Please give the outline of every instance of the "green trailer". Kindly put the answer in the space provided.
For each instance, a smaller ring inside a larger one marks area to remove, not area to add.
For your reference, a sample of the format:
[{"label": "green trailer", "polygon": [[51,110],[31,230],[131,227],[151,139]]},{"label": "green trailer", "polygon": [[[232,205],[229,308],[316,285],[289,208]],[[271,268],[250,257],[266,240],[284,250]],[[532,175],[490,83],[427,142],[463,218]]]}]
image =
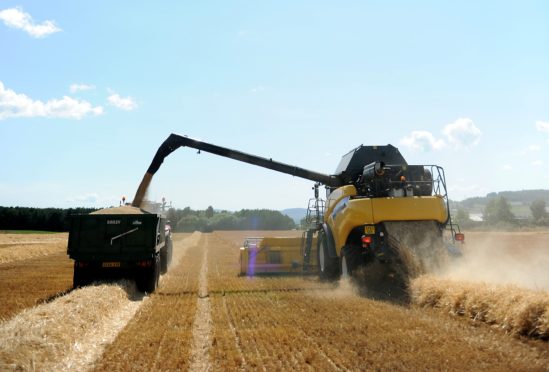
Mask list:
[{"label": "green trailer", "polygon": [[125,206],[116,208],[105,209],[86,215],[70,215],[70,228],[68,246],[68,256],[74,260],[74,269],[73,284],[75,288],[87,285],[100,278],[116,276],[129,276],[135,278],[137,286],[140,291],[151,293],[156,289],[160,275],[166,272],[171,261],[173,248],[170,226],[163,214],[149,213],[138,208]]}]

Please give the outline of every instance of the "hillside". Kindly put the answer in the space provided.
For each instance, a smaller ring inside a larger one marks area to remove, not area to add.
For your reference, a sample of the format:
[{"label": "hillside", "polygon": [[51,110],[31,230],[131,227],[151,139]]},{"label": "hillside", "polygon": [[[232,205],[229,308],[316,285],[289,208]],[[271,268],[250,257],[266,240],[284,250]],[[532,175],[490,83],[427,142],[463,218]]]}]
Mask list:
[{"label": "hillside", "polygon": [[481,215],[487,203],[492,199],[502,196],[510,203],[512,212],[516,217],[523,218],[531,217],[530,204],[536,200],[544,200],[549,207],[549,190],[522,190],[520,191],[505,191],[488,193],[485,197],[474,197],[459,201],[451,201],[451,205],[452,209],[462,208],[468,211],[472,215],[479,214]]},{"label": "hillside", "polygon": [[293,219],[296,224],[299,224],[302,218],[306,217],[307,209],[305,208],[289,208],[279,211],[283,214]]}]

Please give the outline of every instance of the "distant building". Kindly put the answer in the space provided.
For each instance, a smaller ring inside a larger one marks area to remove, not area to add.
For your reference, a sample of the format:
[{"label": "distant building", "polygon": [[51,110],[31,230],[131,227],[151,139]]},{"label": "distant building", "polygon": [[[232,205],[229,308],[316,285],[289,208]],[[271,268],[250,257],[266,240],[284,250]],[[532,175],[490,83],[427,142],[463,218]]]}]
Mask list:
[{"label": "distant building", "polygon": [[470,213],[469,216],[472,221],[477,222],[482,222],[484,221],[482,213]]}]

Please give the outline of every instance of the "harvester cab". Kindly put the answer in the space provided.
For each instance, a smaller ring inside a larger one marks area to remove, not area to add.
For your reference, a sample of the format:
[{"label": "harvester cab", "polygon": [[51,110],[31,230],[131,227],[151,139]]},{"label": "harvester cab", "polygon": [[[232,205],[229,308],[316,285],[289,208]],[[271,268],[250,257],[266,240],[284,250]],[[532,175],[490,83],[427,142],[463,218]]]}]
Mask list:
[{"label": "harvester cab", "polygon": [[[443,264],[450,250],[444,243],[443,236],[447,228],[450,232],[454,254],[459,251],[454,243],[463,241],[463,236],[451,221],[444,168],[436,165],[409,165],[396,147],[391,145],[379,146],[359,146],[343,156],[334,174],[328,175],[204,142],[172,133],[160,146],[139,187],[133,202],[136,207],[140,206],[145,192],[154,174],[168,155],[180,147],[189,147],[215,154],[313,181],[315,197],[310,200],[301,238],[275,238],[247,239],[241,250],[241,267],[245,274],[253,273],[289,271],[294,273],[296,257],[301,261],[298,267],[303,272],[317,272],[323,279],[336,279],[343,275],[355,275],[360,272],[370,272],[369,267],[375,263],[389,264],[389,277],[394,276],[391,269],[401,275],[409,276],[435,269]],[[327,200],[321,199],[319,189],[323,184],[327,190]]]}]

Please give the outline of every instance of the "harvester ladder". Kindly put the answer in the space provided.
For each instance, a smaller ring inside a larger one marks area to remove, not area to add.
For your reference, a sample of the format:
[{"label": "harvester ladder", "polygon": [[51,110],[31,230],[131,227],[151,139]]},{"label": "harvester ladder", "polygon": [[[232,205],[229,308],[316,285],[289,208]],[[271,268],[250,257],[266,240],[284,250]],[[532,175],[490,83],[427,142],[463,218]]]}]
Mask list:
[{"label": "harvester ladder", "polygon": [[303,271],[308,271],[311,267],[311,256],[314,233],[318,231],[322,225],[325,206],[325,201],[322,199],[317,197],[309,200],[307,212],[303,229],[305,230],[302,235],[302,243],[303,267]]}]

